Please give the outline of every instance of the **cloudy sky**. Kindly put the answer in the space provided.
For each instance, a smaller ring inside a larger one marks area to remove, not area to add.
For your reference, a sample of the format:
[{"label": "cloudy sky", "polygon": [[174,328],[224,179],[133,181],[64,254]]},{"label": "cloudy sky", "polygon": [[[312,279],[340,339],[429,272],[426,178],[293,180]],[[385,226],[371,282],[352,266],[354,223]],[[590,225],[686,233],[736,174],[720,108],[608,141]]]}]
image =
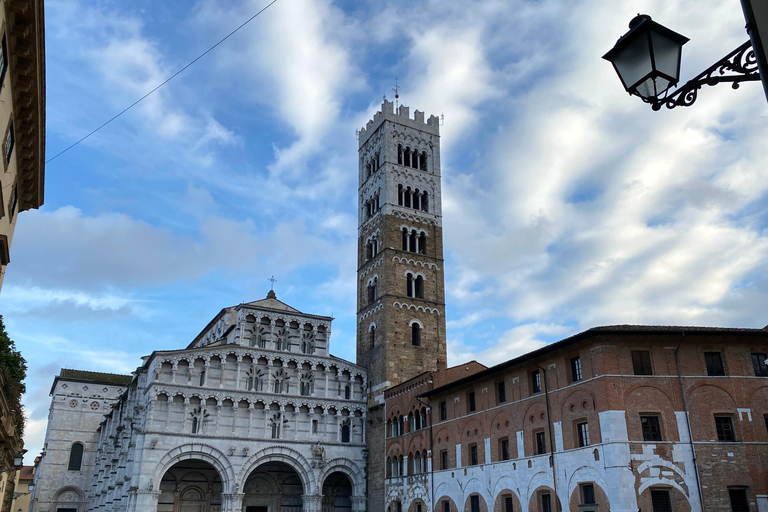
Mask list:
[{"label": "cloudy sky", "polygon": [[[332,352],[354,360],[357,159],[355,133],[373,114],[398,78],[403,104],[446,118],[441,127],[449,365],[474,358],[489,365],[596,325],[629,323],[763,327],[768,321],[768,127],[768,105],[759,84],[749,83],[735,91],[726,86],[704,90],[695,107],[655,113],[639,100],[627,96],[609,64],[601,59],[639,11],[691,38],[684,51],[683,77],[691,77],[747,39],[738,0],[521,0],[447,1],[280,0],[264,14],[132,111],[47,166],[45,207],[20,215],[0,304],[7,328],[29,362],[27,447],[34,455],[41,450],[52,380],[61,367],[128,373],[152,350],[183,348],[222,307],[264,297],[274,274],[278,297],[302,311],[334,316]],[[186,1],[53,0],[46,2],[47,90],[47,152],[49,158],[131,103],[266,5],[267,0]]]}]

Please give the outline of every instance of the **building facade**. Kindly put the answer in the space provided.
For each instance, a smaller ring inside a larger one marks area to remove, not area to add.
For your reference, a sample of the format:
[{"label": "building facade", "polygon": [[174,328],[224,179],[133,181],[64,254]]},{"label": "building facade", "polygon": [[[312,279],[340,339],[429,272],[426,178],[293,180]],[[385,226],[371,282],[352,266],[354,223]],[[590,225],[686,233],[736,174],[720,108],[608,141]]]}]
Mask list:
[{"label": "building facade", "polygon": [[2,144],[0,179],[0,289],[3,282],[6,267],[10,262],[10,247],[19,212],[40,207],[44,199],[45,119],[45,72],[44,17],[43,0],[6,0],[0,4],[0,133]]},{"label": "building facade", "polygon": [[305,314],[279,301],[272,291],[266,299],[223,309],[186,349],[151,353],[124,386],[107,385],[104,376],[66,370],[56,379],[44,454],[40,465],[32,511],[49,512],[130,511],[318,512],[334,508],[356,512],[365,508],[365,391],[367,384],[365,368],[329,355],[331,318]]},{"label": "building facade", "polygon": [[523,356],[442,385],[422,375],[387,392],[386,409],[388,427],[386,496],[388,512],[501,512],[600,511],[631,512],[704,511],[768,512],[768,330],[677,327],[616,326],[591,329]]}]

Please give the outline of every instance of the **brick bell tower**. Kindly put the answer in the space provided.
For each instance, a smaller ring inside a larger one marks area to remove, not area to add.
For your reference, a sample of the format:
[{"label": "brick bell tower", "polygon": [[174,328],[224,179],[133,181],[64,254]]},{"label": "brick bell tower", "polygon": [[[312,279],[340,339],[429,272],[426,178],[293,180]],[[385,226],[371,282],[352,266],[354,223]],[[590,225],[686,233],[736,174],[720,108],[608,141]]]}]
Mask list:
[{"label": "brick bell tower", "polygon": [[433,371],[446,366],[445,313],[445,298],[442,233],[439,119],[432,115],[425,123],[424,112],[415,111],[412,119],[408,107],[400,106],[395,113],[393,103],[385,100],[382,107],[359,133],[359,199],[357,311],[357,363],[369,369],[368,417],[366,437],[368,444],[368,512],[384,512],[385,444],[384,390],[427,371]]}]

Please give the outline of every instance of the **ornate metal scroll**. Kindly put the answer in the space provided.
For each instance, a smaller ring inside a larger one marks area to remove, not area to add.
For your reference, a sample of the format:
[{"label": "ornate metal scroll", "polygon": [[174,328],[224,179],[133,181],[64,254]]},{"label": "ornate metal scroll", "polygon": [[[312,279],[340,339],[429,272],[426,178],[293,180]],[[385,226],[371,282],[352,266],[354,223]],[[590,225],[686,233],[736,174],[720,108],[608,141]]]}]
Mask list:
[{"label": "ornate metal scroll", "polygon": [[760,79],[755,53],[749,40],[743,44],[703,72],[691,80],[660,98],[643,100],[651,104],[653,110],[658,111],[663,105],[670,109],[680,106],[689,107],[697,100],[699,90],[705,85],[712,86],[724,82],[730,82],[733,89],[738,89],[741,81],[759,81]]}]

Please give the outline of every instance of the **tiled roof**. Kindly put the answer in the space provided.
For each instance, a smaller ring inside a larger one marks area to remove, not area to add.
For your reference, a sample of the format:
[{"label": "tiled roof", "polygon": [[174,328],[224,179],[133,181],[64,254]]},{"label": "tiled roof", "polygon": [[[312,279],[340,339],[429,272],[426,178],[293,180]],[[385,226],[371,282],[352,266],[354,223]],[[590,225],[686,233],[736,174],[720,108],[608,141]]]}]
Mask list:
[{"label": "tiled roof", "polygon": [[72,369],[61,369],[59,378],[93,382],[107,384],[111,384],[125,386],[129,384],[133,377],[130,375],[126,375],[78,370]]},{"label": "tiled roof", "polygon": [[578,341],[602,334],[626,334],[635,335],[658,334],[683,335],[700,334],[730,334],[744,336],[768,336],[768,325],[764,329],[687,326],[672,326],[632,325],[625,324],[621,325],[615,325],[594,327],[553,343],[548,344],[538,349],[480,371],[476,373],[442,385],[422,394],[421,396],[430,396],[463,384],[473,379],[485,377],[515,365],[559,349]]}]

